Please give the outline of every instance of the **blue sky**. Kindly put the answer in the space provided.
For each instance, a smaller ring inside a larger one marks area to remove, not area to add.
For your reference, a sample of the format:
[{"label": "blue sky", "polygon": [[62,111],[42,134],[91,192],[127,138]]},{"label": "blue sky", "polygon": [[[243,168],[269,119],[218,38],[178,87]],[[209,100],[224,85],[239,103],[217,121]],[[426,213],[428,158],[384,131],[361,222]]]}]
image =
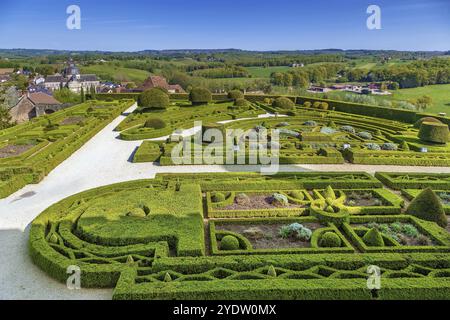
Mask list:
[{"label": "blue sky", "polygon": [[[440,50],[450,50],[450,0],[283,0],[231,0],[227,1],[209,0],[125,0],[38,0],[0,0],[0,48],[23,48],[81,50],[133,51],[147,49],[226,48],[234,48],[256,50],[294,50],[331,48],[352,49]],[[72,4],[80,5],[82,17],[82,30],[67,30],[66,25],[66,7]],[[370,4],[379,5],[382,11],[382,30],[368,30],[366,26],[367,8]]]}]

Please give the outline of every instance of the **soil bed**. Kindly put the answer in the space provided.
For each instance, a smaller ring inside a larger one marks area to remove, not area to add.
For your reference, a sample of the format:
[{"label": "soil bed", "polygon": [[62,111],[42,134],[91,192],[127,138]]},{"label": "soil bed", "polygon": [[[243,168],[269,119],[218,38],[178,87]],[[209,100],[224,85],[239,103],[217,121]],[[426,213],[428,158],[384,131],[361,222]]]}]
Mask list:
[{"label": "soil bed", "polygon": [[[216,226],[216,230],[224,230],[234,232],[245,236],[245,230],[252,228],[259,228],[262,232],[263,236],[259,238],[253,238],[246,236],[246,237],[251,243],[254,249],[267,249],[290,248],[310,248],[311,246],[310,241],[301,241],[294,238],[282,238],[279,234],[281,227],[288,224],[245,224],[241,225],[237,224],[227,224],[225,225],[220,225]],[[323,227],[320,223],[300,223],[305,227],[313,231],[319,228]]]},{"label": "soil bed", "polygon": [[352,206],[379,206],[383,205],[383,201],[374,194],[369,192],[357,192],[353,191],[353,192],[348,193],[346,198],[345,205]]},{"label": "soil bed", "polygon": [[73,116],[65,119],[59,124],[64,125],[72,125],[77,124],[83,121],[85,118],[81,116]]},{"label": "soil bed", "polygon": [[18,156],[25,152],[34,147],[34,145],[30,144],[26,145],[12,145],[6,146],[0,149],[0,158],[6,158],[11,157]]},{"label": "soil bed", "polygon": [[272,204],[272,194],[263,194],[253,195],[249,194],[248,197],[248,202],[239,204],[235,202],[233,204],[226,206],[220,208],[220,210],[241,210],[264,209],[272,209],[293,208],[303,208],[307,206],[305,205],[289,203],[289,204],[285,206],[279,206]]}]

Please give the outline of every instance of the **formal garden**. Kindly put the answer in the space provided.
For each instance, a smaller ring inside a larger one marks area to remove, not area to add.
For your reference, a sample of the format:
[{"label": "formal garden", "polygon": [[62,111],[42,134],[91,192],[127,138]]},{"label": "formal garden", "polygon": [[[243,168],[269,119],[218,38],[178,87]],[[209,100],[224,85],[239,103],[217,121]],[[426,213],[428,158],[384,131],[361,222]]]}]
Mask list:
[{"label": "formal garden", "polygon": [[[71,265],[80,266],[82,287],[91,288],[114,287],[113,299],[413,299],[448,298],[450,267],[450,238],[442,183],[435,192],[433,183],[448,178],[430,174],[422,182],[423,190],[410,189],[411,185],[400,185],[396,188],[407,188],[404,193],[394,190],[388,181],[395,180],[414,181],[414,174],[397,174],[393,177],[385,173],[376,174],[383,180],[361,172],[325,173],[280,173],[269,177],[255,173],[183,174],[158,174],[155,179],[132,181],[102,187],[71,196],[53,205],[40,214],[32,223],[29,242],[31,259],[49,275],[63,283],[67,279],[66,268]],[[381,271],[381,289],[367,289],[367,267],[377,265]]]},{"label": "formal garden", "polygon": [[[202,91],[196,96],[184,94],[173,94],[169,96],[153,88],[146,100],[140,95],[124,94],[123,97],[137,99],[140,106],[121,123],[116,128],[122,140],[145,140],[134,154],[133,162],[156,162],[163,166],[179,164],[172,155],[172,150],[178,143],[178,138],[183,130],[192,128],[195,121],[202,121],[202,134],[208,129],[220,130],[224,135],[231,129],[245,130],[243,134],[235,139],[230,146],[224,140],[222,146],[216,146],[216,152],[224,157],[228,147],[239,148],[248,157],[250,156],[248,138],[245,133],[252,131],[258,132],[267,131],[269,146],[274,130],[279,137],[278,154],[280,164],[338,164],[347,163],[373,165],[448,166],[450,162],[450,148],[447,144],[449,138],[448,117],[434,117],[410,111],[326,100],[287,96],[283,97],[269,96],[245,95],[238,91],[232,91],[228,94],[213,95]],[[203,150],[212,142],[205,135],[198,139],[193,137],[191,143],[184,145],[182,151],[192,152],[197,147]],[[106,100],[120,97],[120,94],[101,96]],[[212,164],[200,160],[191,164]],[[215,164],[223,164],[225,160],[216,160]],[[257,117],[269,113],[271,117]]]},{"label": "formal garden", "polygon": [[120,114],[134,104],[134,100],[126,100],[105,102],[92,100],[82,104],[51,114],[36,118],[29,122],[0,131],[0,198],[6,197],[30,183],[38,183],[52,170],[71,155]]}]

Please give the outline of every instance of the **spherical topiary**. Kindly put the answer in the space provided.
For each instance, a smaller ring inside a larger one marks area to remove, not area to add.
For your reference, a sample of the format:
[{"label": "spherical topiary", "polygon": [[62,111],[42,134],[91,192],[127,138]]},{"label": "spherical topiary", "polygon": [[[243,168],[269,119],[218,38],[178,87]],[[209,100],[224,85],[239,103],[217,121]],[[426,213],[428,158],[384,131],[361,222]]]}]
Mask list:
[{"label": "spherical topiary", "polygon": [[424,220],[436,222],[440,226],[445,228],[447,225],[447,218],[446,216],[440,200],[433,190],[429,188],[425,188],[419,195],[415,197],[407,208],[406,213],[417,217]]},{"label": "spherical topiary", "polygon": [[162,119],[158,118],[153,118],[146,120],[146,121],[144,125],[145,128],[161,129],[165,127],[166,125],[166,124]]},{"label": "spherical topiary", "polygon": [[276,99],[273,101],[272,106],[279,108],[286,109],[293,109],[295,105],[295,104],[291,99],[284,97],[280,97]]},{"label": "spherical topiary", "polygon": [[249,105],[249,101],[245,100],[247,99],[241,98],[239,98],[235,100],[234,105],[239,107],[243,106],[247,106]]},{"label": "spherical topiary", "polygon": [[423,122],[439,123],[443,123],[441,121],[433,117],[424,117],[417,121],[414,125],[415,128],[419,129]]},{"label": "spherical topiary", "polygon": [[362,239],[367,246],[376,247],[384,246],[384,241],[381,233],[374,227],[366,232]]},{"label": "spherical topiary", "polygon": [[441,123],[427,122],[423,122],[420,127],[419,138],[423,141],[435,143],[444,144],[448,142],[449,138],[449,130],[448,125]]},{"label": "spherical topiary", "polygon": [[321,102],[319,106],[319,109],[326,110],[328,110],[329,106],[328,103],[324,102]]},{"label": "spherical topiary", "polygon": [[307,108],[310,108],[312,106],[311,102],[307,101],[305,102],[304,102],[303,106]]},{"label": "spherical topiary", "polygon": [[244,97],[244,93],[239,90],[232,90],[228,92],[228,98],[231,99],[235,100],[239,99],[243,99]]},{"label": "spherical topiary", "polygon": [[152,88],[152,89],[145,91],[139,95],[138,101],[138,105],[142,107],[144,111],[147,109],[166,109],[170,104],[170,100],[168,95],[162,91],[156,88]]},{"label": "spherical topiary", "polygon": [[339,236],[334,232],[329,231],[322,234],[319,241],[319,246],[322,247],[341,247],[341,240]]},{"label": "spherical topiary", "polygon": [[227,235],[223,237],[220,243],[220,248],[223,250],[238,250],[240,246],[237,238],[231,235]]},{"label": "spherical topiary", "polygon": [[216,192],[212,194],[211,198],[212,202],[219,203],[217,202],[221,202],[225,200],[225,195],[223,193],[219,192]]},{"label": "spherical topiary", "polygon": [[206,104],[212,101],[212,95],[210,91],[208,89],[199,87],[197,88],[193,88],[190,93],[189,98],[189,99],[192,103],[193,104]]}]

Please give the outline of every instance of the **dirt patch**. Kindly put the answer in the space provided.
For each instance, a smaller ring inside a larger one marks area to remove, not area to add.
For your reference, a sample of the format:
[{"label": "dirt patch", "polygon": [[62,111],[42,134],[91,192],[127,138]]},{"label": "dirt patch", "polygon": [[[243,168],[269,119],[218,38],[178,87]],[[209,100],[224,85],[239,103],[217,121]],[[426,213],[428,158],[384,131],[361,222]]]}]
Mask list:
[{"label": "dirt patch", "polygon": [[72,125],[77,124],[81,122],[85,119],[83,116],[73,116],[65,119],[59,124],[64,125]]},{"label": "dirt patch", "polygon": [[[310,248],[311,246],[310,241],[302,241],[292,238],[282,238],[279,234],[281,227],[288,224],[246,224],[242,225],[236,224],[227,224],[225,225],[217,225],[215,229],[234,232],[243,235],[245,230],[252,228],[257,228],[261,230],[264,236],[258,239],[254,239],[247,237],[254,249],[267,249],[290,248]],[[324,226],[317,223],[302,223],[303,226],[313,231]]]},{"label": "dirt patch", "polygon": [[383,201],[374,194],[370,192],[357,192],[353,191],[346,195],[346,198],[345,205],[352,206],[379,206],[383,205]]},{"label": "dirt patch", "polygon": [[26,144],[28,145],[12,145],[6,146],[0,149],[0,158],[6,158],[11,157],[18,156],[22,154],[30,149],[34,147],[34,145],[30,144]]},{"label": "dirt patch", "polygon": [[235,202],[233,204],[226,206],[220,208],[220,210],[242,210],[263,209],[292,208],[303,208],[307,205],[303,205],[291,203],[285,206],[278,206],[272,204],[272,194],[265,194],[253,195],[249,194],[248,197],[248,201],[239,204]]}]

